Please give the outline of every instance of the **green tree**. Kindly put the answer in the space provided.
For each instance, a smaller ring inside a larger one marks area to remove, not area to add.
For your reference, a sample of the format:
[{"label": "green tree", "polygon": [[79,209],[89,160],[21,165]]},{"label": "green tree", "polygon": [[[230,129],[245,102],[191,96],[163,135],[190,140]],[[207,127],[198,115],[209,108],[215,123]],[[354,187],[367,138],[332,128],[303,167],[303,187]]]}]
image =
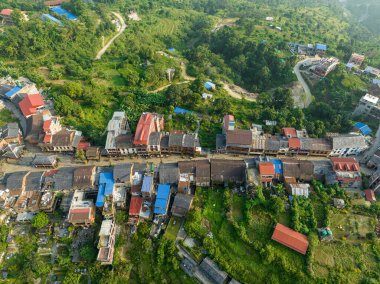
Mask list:
[{"label": "green tree", "polygon": [[86,261],[90,263],[94,261],[96,259],[97,255],[97,251],[94,246],[90,244],[87,244],[81,247],[79,252],[81,257]]},{"label": "green tree", "polygon": [[40,229],[48,225],[49,221],[49,219],[46,213],[42,212],[40,212],[33,218],[32,222],[32,226],[37,229]]}]

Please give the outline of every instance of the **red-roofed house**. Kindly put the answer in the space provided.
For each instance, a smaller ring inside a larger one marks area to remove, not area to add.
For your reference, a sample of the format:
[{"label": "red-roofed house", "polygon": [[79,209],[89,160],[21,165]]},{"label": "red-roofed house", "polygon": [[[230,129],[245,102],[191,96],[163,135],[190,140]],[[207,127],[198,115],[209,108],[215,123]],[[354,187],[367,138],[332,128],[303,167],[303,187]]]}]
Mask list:
[{"label": "red-roofed house", "polygon": [[139,221],[139,217],[143,202],[143,198],[138,196],[132,196],[130,204],[129,212],[129,216],[128,223],[131,224],[137,224]]},{"label": "red-roofed house", "polygon": [[147,152],[147,146],[148,148],[150,134],[156,132],[160,132],[164,127],[164,117],[155,113],[143,113],[140,118],[137,126],[133,144],[137,146],[140,146],[137,150],[139,154],[143,154]]},{"label": "red-roofed house", "polygon": [[360,170],[360,166],[358,162],[353,158],[335,157],[330,158],[333,165],[333,169],[335,173],[336,177],[336,181],[341,187],[346,188],[360,188],[362,184],[362,180]]},{"label": "red-roofed house", "polygon": [[95,206],[91,200],[85,200],[85,195],[83,191],[75,191],[70,208],[67,218],[67,221],[71,223],[75,226],[88,226],[94,223],[95,221]]},{"label": "red-roofed house", "polygon": [[32,115],[37,113],[38,109],[40,109],[44,107],[44,103],[43,99],[40,94],[31,94],[33,95],[29,95],[22,100],[19,104],[21,111],[26,118],[30,117]]},{"label": "red-roofed house", "polygon": [[3,16],[12,16],[10,15],[14,12],[13,11],[12,9],[3,9],[2,11],[1,9],[0,15]]},{"label": "red-roofed house", "polygon": [[366,189],[368,190],[364,190],[365,197],[366,201],[368,201],[372,203],[376,202],[376,197],[374,191],[370,189]]},{"label": "red-roofed house", "polygon": [[297,136],[297,132],[295,128],[282,128],[282,133],[285,137],[290,138],[298,137]]},{"label": "red-roofed house", "polygon": [[261,162],[260,161],[259,166],[260,179],[264,186],[271,186],[273,179],[275,176],[275,168],[273,163],[271,162]]},{"label": "red-roofed house", "polygon": [[300,253],[305,255],[307,251],[309,243],[307,238],[306,236],[295,231],[283,225],[278,223],[276,226],[271,239],[282,244]]},{"label": "red-roofed house", "polygon": [[289,151],[296,152],[298,152],[299,151],[301,147],[301,143],[300,139],[296,137],[293,137],[288,139],[289,147]]}]

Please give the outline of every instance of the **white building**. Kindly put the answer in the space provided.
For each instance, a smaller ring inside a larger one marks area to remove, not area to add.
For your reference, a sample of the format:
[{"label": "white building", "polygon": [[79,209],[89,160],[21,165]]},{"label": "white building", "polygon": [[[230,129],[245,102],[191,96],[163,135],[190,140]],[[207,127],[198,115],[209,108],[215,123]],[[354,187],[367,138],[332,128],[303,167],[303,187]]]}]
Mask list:
[{"label": "white building", "polygon": [[361,135],[355,134],[348,134],[344,135],[340,135],[332,137],[331,136],[332,144],[332,151],[329,156],[354,156],[359,154],[368,148],[368,146],[365,139],[366,138]]},{"label": "white building", "polygon": [[372,117],[376,119],[380,120],[380,105],[379,98],[375,96],[368,94],[367,94],[361,98],[358,105],[354,111],[353,114],[355,116],[364,115]]},{"label": "white building", "polygon": [[288,189],[289,193],[290,194],[294,196],[303,196],[307,198],[309,197],[309,192],[310,186],[309,184],[299,183],[292,183],[288,185]]}]

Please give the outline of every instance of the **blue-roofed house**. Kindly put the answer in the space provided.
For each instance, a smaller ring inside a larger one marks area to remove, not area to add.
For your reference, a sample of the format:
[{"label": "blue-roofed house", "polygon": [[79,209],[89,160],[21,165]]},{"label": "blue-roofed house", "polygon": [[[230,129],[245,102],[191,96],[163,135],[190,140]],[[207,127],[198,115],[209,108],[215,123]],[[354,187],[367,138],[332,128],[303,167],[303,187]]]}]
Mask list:
[{"label": "blue-roofed house", "polygon": [[175,48],[172,47],[167,49],[169,50],[167,51],[171,52],[175,52],[176,51]]},{"label": "blue-roofed house", "polygon": [[51,21],[58,24],[59,26],[63,26],[63,23],[58,19],[49,14],[43,14],[42,13],[41,18],[44,22]]},{"label": "blue-roofed house", "polygon": [[96,202],[96,206],[99,207],[105,207],[105,204],[107,200],[113,193],[114,188],[114,184],[113,173],[111,172],[101,172],[99,176],[99,189]]},{"label": "blue-roofed house", "polygon": [[206,81],[208,82],[205,82],[204,87],[208,90],[214,90],[216,89],[216,85],[210,81]]},{"label": "blue-roofed house", "polygon": [[359,122],[354,125],[354,131],[361,133],[364,136],[366,136],[373,132],[372,131],[369,127],[369,126],[361,122]]},{"label": "blue-roofed house", "polygon": [[141,192],[142,192],[143,197],[148,198],[150,198],[153,192],[153,178],[154,177],[146,175],[148,176],[144,176],[142,186]]},{"label": "blue-roofed house", "polygon": [[327,50],[327,46],[328,45],[324,44],[317,43],[316,46],[316,52],[317,54],[321,54],[323,55]]},{"label": "blue-roofed house", "polygon": [[176,114],[181,114],[192,113],[192,111],[184,109],[179,107],[175,107],[174,112]]},{"label": "blue-roofed house", "polygon": [[154,214],[161,215],[165,215],[167,214],[170,196],[170,185],[168,184],[159,184],[154,207]]},{"label": "blue-roofed house", "polygon": [[281,179],[281,178],[283,174],[283,170],[282,161],[279,159],[272,159],[271,158],[270,163],[271,161],[274,166],[275,170],[275,178],[277,179]]},{"label": "blue-roofed house", "polygon": [[5,95],[8,99],[12,99],[22,88],[18,86],[13,87],[12,89],[5,93]]},{"label": "blue-roofed house", "polygon": [[372,83],[375,84],[380,84],[380,79],[373,79]]},{"label": "blue-roofed house", "polygon": [[73,21],[77,20],[77,17],[73,14],[60,6],[56,6],[52,8],[51,7],[51,11],[61,16],[63,16],[67,18],[69,20]]}]

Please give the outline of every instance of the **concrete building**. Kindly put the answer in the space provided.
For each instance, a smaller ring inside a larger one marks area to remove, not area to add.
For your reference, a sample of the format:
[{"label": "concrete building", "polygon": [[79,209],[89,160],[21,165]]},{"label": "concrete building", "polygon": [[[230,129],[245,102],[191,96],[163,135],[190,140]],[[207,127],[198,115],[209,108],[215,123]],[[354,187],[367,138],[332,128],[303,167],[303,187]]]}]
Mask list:
[{"label": "concrete building", "polygon": [[114,221],[111,219],[106,219],[108,220],[103,220],[101,226],[99,234],[99,238],[98,247],[99,251],[98,253],[97,260],[103,265],[111,265],[113,261],[114,252],[115,238],[115,231],[116,233],[115,225]]},{"label": "concrete building", "polygon": [[364,115],[368,116],[377,120],[380,120],[380,101],[379,103],[380,98],[369,94],[367,94],[361,98],[358,105],[354,111],[353,114],[355,116]]}]

